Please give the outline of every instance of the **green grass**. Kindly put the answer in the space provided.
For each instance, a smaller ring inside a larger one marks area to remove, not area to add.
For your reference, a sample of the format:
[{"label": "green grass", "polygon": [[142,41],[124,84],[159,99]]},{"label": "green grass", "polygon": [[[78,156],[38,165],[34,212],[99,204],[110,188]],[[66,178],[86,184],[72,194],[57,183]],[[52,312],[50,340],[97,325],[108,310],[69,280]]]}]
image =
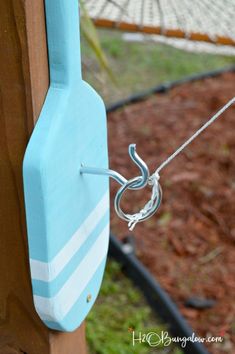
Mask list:
[{"label": "green grass", "polygon": [[[133,348],[132,341],[132,334],[129,329],[133,328],[137,336],[137,332],[147,333],[151,331],[159,334],[162,330],[166,330],[166,326],[162,325],[151,313],[150,309],[142,295],[136,287],[134,287],[130,280],[123,275],[118,264],[114,261],[109,261],[107,267],[103,283],[100,294],[95,304],[86,321],[87,329],[87,337],[90,354],[142,354],[161,353],[163,348],[160,346],[153,349],[147,344],[143,343],[137,343]],[[168,353],[175,354],[179,354],[183,353],[178,348],[171,346],[165,348],[169,349]]]},{"label": "green grass", "polygon": [[114,102],[133,93],[139,92],[166,81],[178,79],[188,75],[228,66],[235,64],[235,57],[221,56],[204,53],[191,53],[165,45],[147,42],[133,43],[123,42],[121,33],[117,31],[103,30],[98,31],[102,47],[109,61],[111,67],[116,78],[118,86],[115,87],[108,77],[100,69],[94,54],[85,41],[82,38],[82,53],[84,65],[83,73],[84,79],[90,83],[103,97],[106,103]]}]

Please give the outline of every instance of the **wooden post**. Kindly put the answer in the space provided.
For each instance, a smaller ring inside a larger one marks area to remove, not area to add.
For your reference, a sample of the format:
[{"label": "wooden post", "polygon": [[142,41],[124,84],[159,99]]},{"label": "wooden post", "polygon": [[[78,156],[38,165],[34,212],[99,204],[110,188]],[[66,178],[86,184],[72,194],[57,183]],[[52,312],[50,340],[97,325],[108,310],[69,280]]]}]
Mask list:
[{"label": "wooden post", "polygon": [[76,331],[72,333],[63,333],[52,331],[45,327],[35,312],[32,299],[32,292],[29,271],[27,241],[22,180],[22,161],[28,140],[38,117],[48,89],[48,68],[45,23],[44,6],[43,0],[0,0],[0,7],[0,253],[0,354],[82,354],[86,353],[84,324]]}]

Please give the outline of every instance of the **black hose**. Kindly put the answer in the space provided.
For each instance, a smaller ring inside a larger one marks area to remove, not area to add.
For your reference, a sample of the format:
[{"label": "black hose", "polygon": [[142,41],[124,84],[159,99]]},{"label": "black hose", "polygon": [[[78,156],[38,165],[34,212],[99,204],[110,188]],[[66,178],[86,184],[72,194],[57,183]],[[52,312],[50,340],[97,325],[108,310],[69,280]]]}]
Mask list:
[{"label": "black hose", "polygon": [[[193,335],[193,331],[186,321],[180,313],[176,305],[165,291],[161,288],[160,284],[156,281],[150,273],[136,257],[134,254],[128,254],[123,251],[122,243],[111,233],[110,237],[109,256],[113,258],[121,264],[124,272],[142,292],[151,307],[169,326],[170,333],[174,336],[183,337],[190,337]],[[205,347],[199,342],[188,341],[185,348],[183,348],[184,352],[188,354],[209,354]]]},{"label": "black hose", "polygon": [[212,77],[216,77],[224,73],[231,72],[235,72],[235,66],[233,65],[234,66],[224,68],[202,73],[191,75],[181,79],[161,84],[139,93],[135,94],[132,95],[122,100],[117,101],[117,102],[107,106],[106,109],[107,113],[113,112],[127,105],[141,101],[154,94],[159,93],[164,93],[175,87],[185,83],[192,82],[199,80],[201,80]]}]

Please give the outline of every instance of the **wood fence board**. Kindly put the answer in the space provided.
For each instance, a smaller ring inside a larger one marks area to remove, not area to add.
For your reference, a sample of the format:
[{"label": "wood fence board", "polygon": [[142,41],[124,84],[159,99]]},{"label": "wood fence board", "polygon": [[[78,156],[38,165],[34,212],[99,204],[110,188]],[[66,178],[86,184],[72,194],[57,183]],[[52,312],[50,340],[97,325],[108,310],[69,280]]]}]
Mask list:
[{"label": "wood fence board", "polygon": [[31,354],[82,354],[86,352],[84,339],[85,333],[84,326],[73,333],[68,334],[51,331],[45,327],[37,315],[34,309],[29,271],[22,179],[22,162],[26,146],[44,101],[48,86],[48,67],[47,63],[44,6],[43,0],[1,0],[0,5],[0,154],[0,245],[1,252],[0,263],[0,354],[22,353]]}]

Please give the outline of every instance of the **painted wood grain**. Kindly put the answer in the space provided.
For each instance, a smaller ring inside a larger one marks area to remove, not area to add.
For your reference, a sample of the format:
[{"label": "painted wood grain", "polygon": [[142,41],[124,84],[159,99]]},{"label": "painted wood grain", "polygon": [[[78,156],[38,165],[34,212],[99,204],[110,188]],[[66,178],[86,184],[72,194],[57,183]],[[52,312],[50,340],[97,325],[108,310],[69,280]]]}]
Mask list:
[{"label": "painted wood grain", "polygon": [[48,89],[48,73],[44,10],[43,0],[1,0],[0,5],[0,248],[1,252],[0,263],[0,354],[20,353],[35,354],[82,354],[86,353],[85,344],[85,332],[84,325],[75,332],[68,334],[50,331],[44,326],[34,310],[29,272],[28,255],[22,182],[22,161],[27,143],[40,111]]}]

